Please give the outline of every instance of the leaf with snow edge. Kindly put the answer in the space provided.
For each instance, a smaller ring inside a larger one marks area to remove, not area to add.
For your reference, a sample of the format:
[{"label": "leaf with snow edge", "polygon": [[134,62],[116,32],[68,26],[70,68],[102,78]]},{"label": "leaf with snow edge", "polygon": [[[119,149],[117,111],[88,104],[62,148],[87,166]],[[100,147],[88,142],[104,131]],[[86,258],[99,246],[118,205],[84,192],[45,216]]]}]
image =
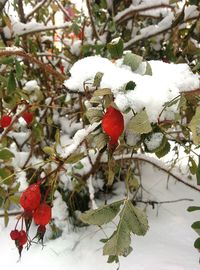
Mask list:
[{"label": "leaf with snow edge", "polygon": [[98,122],[102,120],[103,114],[104,113],[100,110],[92,108],[93,109],[88,109],[86,113],[86,116],[90,123],[93,124],[94,122]]},{"label": "leaf with snow edge", "polygon": [[116,256],[126,256],[127,252],[130,251],[130,247],[131,239],[130,234],[131,232],[138,235],[145,235],[148,229],[148,223],[146,215],[143,211],[133,206],[133,205],[130,200],[126,200],[124,204],[123,208],[120,213],[120,219],[118,224],[117,229],[111,236],[104,246],[103,250],[103,254],[105,255]]},{"label": "leaf with snow edge", "polygon": [[15,78],[14,73],[15,72],[11,71],[8,78],[7,86],[7,90],[9,94],[13,94],[11,93],[15,92],[17,85],[16,87],[16,82]]},{"label": "leaf with snow edge", "polygon": [[142,62],[143,58],[140,56],[129,52],[127,53],[126,53],[123,60],[123,64],[131,67],[132,72],[133,71],[137,70],[140,65]]},{"label": "leaf with snow edge", "polygon": [[103,89],[99,89],[95,91],[93,95],[94,97],[108,95],[112,95],[111,89],[107,88],[101,88]]},{"label": "leaf with snow edge", "polygon": [[153,75],[151,66],[148,61],[147,63],[146,61],[146,70],[144,74],[145,75],[153,76],[151,75]]},{"label": "leaf with snow edge", "polygon": [[100,152],[107,144],[109,140],[108,136],[104,133],[101,133],[99,134],[94,137],[95,145]]},{"label": "leaf with snow edge", "polygon": [[7,149],[2,149],[4,150],[0,150],[0,159],[6,161],[7,161],[14,157],[14,154],[10,151]]},{"label": "leaf with snow edge", "polygon": [[92,225],[97,225],[102,226],[100,225],[106,224],[113,220],[118,213],[119,213],[121,204],[123,203],[123,200],[122,200],[109,204],[110,205],[105,205],[94,210],[91,210],[87,211],[80,216],[81,221],[82,221],[85,223]]},{"label": "leaf with snow edge", "polygon": [[121,58],[123,54],[124,44],[122,39],[120,38],[116,38],[111,41],[111,42],[107,44],[107,48],[111,56],[111,58],[116,59]]},{"label": "leaf with snow edge", "polygon": [[100,86],[102,78],[103,78],[104,73],[100,72],[97,72],[94,78],[93,86],[98,88]]},{"label": "leaf with snow edge", "polygon": [[197,234],[200,235],[200,221],[197,221],[193,223],[191,227],[193,228],[191,229],[194,229]]},{"label": "leaf with snow edge", "polygon": [[189,206],[187,210],[188,212],[199,211],[200,210],[200,206],[191,206],[190,207]]},{"label": "leaf with snow edge", "polygon": [[144,134],[148,133],[152,131],[152,128],[147,114],[145,110],[143,110],[132,117],[128,123],[127,128],[128,132],[139,134]]},{"label": "leaf with snow edge", "polygon": [[80,160],[84,158],[85,154],[83,152],[81,153],[74,153],[69,156],[65,161],[65,163],[71,164],[79,162]]},{"label": "leaf with snow edge", "polygon": [[196,109],[195,115],[193,116],[191,121],[190,122],[188,126],[192,132],[192,137],[194,144],[198,145],[199,143],[200,145],[200,107],[199,105]]}]

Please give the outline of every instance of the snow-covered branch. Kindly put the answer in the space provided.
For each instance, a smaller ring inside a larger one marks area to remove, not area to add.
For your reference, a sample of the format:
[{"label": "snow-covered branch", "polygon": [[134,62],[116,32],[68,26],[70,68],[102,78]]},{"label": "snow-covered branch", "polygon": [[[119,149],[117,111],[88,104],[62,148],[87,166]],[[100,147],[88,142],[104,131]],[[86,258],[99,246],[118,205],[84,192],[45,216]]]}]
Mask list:
[{"label": "snow-covered branch", "polygon": [[[25,17],[26,21],[35,13],[49,0],[43,0],[41,1],[27,14],[26,15]],[[49,3],[50,5],[50,2],[53,0],[50,0]]]}]

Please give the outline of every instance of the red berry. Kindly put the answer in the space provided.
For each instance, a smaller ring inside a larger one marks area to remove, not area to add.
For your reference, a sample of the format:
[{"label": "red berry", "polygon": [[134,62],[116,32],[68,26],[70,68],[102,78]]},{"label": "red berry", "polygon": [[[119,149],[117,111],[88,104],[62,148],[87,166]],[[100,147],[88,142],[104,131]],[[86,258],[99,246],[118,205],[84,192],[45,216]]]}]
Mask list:
[{"label": "red berry", "polygon": [[104,131],[110,138],[110,144],[117,145],[117,142],[119,137],[122,133],[124,129],[124,121],[123,116],[120,111],[111,106],[110,105],[107,109],[107,110],[103,117],[102,122],[102,127]]},{"label": "red berry", "polygon": [[19,237],[19,231],[15,229],[16,230],[12,230],[10,233],[10,236],[12,240],[17,240]]},{"label": "red berry", "polygon": [[51,208],[48,204],[44,203],[42,203],[35,211],[33,215],[33,218],[36,224],[44,226],[48,224],[50,222],[51,218]]},{"label": "red berry", "polygon": [[25,112],[21,115],[28,125],[29,124],[33,121],[33,113],[31,112]]},{"label": "red berry", "polygon": [[28,241],[27,234],[24,230],[20,230],[22,231],[19,231],[19,235],[18,240],[17,238],[18,244],[19,246],[23,246],[25,243],[26,245],[27,239]]},{"label": "red berry", "polygon": [[36,209],[40,204],[41,196],[40,189],[38,184],[32,184],[23,192],[20,198],[20,205],[27,211],[32,211]]},{"label": "red berry", "polygon": [[4,128],[8,127],[11,123],[12,119],[11,117],[7,115],[3,115],[0,121],[1,127]]}]

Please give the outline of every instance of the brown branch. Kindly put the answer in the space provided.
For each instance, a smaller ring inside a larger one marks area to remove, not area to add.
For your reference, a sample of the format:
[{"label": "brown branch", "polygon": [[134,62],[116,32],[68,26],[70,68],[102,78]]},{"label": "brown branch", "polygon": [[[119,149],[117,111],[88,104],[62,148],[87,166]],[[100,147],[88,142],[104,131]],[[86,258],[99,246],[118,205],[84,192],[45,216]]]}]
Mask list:
[{"label": "brown branch", "polygon": [[[15,216],[23,214],[22,213],[22,211],[16,211],[18,212],[13,212],[9,213],[8,211],[8,216]],[[0,214],[0,218],[3,218],[7,215],[4,214]]]},{"label": "brown branch", "polygon": [[71,21],[72,19],[66,11],[65,9],[59,0],[55,0],[55,1],[60,9],[61,9],[64,14],[67,18],[67,19]]},{"label": "brown branch", "polygon": [[100,39],[96,29],[95,23],[93,17],[92,11],[90,5],[90,0],[86,0],[86,4],[87,6],[90,19],[92,28],[93,29],[93,33],[95,37],[95,38]]},{"label": "brown branch", "polygon": [[23,58],[34,64],[38,65],[40,68],[46,72],[46,74],[50,74],[56,78],[63,83],[63,82],[68,78],[66,77],[52,68],[50,65],[45,64],[37,59],[35,58],[31,55],[23,51],[18,50],[20,51],[15,50],[11,51],[12,50],[4,50],[0,51],[0,57],[4,57],[14,55],[14,56],[18,56]]}]

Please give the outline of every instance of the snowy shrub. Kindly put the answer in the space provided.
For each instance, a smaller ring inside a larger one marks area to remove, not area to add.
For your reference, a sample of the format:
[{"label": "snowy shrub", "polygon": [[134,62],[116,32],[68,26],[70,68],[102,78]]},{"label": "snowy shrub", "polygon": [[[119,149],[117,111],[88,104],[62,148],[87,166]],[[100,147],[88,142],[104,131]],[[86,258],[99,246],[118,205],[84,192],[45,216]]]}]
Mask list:
[{"label": "snowy shrub", "polygon": [[[199,36],[200,30],[198,1],[154,1],[141,0],[137,1],[97,1],[93,4],[88,0],[81,11],[69,1],[39,1],[35,4],[29,1],[0,1],[1,18],[0,83],[0,126],[1,130],[0,143],[0,205],[7,226],[10,215],[18,215],[16,226],[10,234],[21,254],[24,246],[28,248],[36,239],[42,243],[47,228],[50,232],[52,239],[59,237],[66,226],[82,227],[88,224],[100,226],[109,223],[114,223],[116,228],[110,235],[100,241],[104,244],[102,253],[108,256],[108,262],[119,262],[119,256],[126,256],[132,251],[131,242],[132,235],[144,236],[148,230],[148,217],[138,202],[142,200],[142,184],[139,162],[147,162],[162,170],[179,181],[199,191],[200,177],[199,147],[200,139],[200,114],[199,97],[200,93],[199,74]],[[178,164],[180,145],[188,156],[188,177],[196,176],[198,185],[185,181],[170,170]],[[169,166],[161,165],[169,151],[174,153],[174,158]],[[199,220],[191,226],[199,233]],[[200,241],[198,237],[194,247],[200,250]],[[190,206],[189,211],[199,210],[199,206]]]}]

